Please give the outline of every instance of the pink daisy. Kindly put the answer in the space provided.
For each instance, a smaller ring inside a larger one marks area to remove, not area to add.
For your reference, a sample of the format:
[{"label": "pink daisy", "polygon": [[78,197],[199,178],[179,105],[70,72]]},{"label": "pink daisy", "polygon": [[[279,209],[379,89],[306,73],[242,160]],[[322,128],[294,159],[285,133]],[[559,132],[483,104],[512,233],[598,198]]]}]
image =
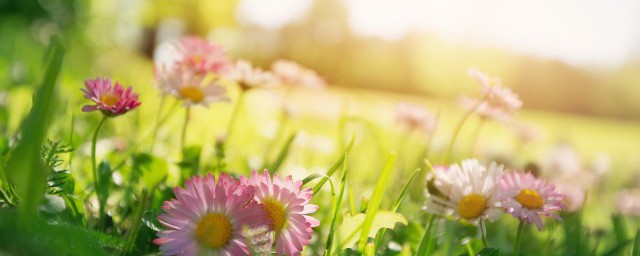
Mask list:
[{"label": "pink daisy", "polygon": [[93,101],[97,104],[95,105],[87,105],[82,108],[82,111],[87,112],[99,110],[104,114],[108,116],[117,116],[125,113],[135,108],[141,104],[138,100],[138,94],[132,92],[132,87],[128,87],[126,90],[117,81],[114,86],[109,78],[102,79],[97,78],[95,79],[87,79],[85,82],[86,89],[80,89],[84,93],[84,97]]},{"label": "pink daisy", "polygon": [[232,65],[223,48],[206,40],[199,37],[185,37],[179,41],[176,45],[179,55],[179,61],[184,63],[197,73],[202,74],[210,73],[221,74],[230,71]]},{"label": "pink daisy", "polygon": [[255,189],[255,200],[262,204],[271,222],[270,228],[275,234],[275,244],[277,255],[300,255],[303,247],[307,245],[312,236],[313,231],[311,227],[315,227],[320,224],[318,220],[308,215],[314,212],[318,209],[317,205],[309,204],[313,192],[311,188],[306,188],[301,190],[302,185],[302,181],[293,181],[291,176],[288,176],[283,179],[276,173],[272,180],[267,169],[261,174],[254,170],[250,178],[241,177],[241,183],[253,186]]},{"label": "pink daisy", "polygon": [[242,90],[248,90],[252,88],[265,88],[272,87],[277,84],[276,77],[270,72],[261,70],[261,69],[253,67],[251,63],[247,61],[243,60],[238,60],[234,66],[233,71],[229,72],[229,78],[237,82]]},{"label": "pink daisy", "polygon": [[437,124],[437,116],[420,106],[410,103],[399,103],[396,107],[396,120],[405,126],[410,130],[419,129],[423,130],[430,135],[435,129]]},{"label": "pink daisy", "polygon": [[272,71],[279,80],[284,84],[288,86],[299,86],[313,88],[321,88],[326,86],[326,82],[314,71],[306,68],[302,66],[295,62],[287,60],[278,60],[272,64]]},{"label": "pink daisy", "polygon": [[243,231],[248,228],[257,228],[269,224],[263,208],[253,201],[254,191],[253,187],[244,186],[238,181],[225,174],[220,174],[217,184],[213,174],[208,174],[203,178],[196,176],[185,182],[186,189],[178,186],[173,190],[177,198],[164,202],[163,209],[166,213],[159,216],[159,222],[168,229],[157,233],[158,238],[153,241],[160,246],[160,250],[166,255],[249,255],[250,251]]},{"label": "pink daisy", "polygon": [[530,173],[518,172],[513,171],[503,174],[500,184],[505,200],[502,204],[506,212],[511,214],[516,218],[529,223],[535,223],[538,229],[542,230],[542,222],[540,215],[554,218],[560,221],[563,220],[553,212],[562,210],[567,207],[563,202],[566,196],[558,191],[555,185],[548,183],[543,179],[537,178]]},{"label": "pink daisy", "polygon": [[206,106],[210,103],[227,100],[225,88],[217,84],[216,79],[207,79],[205,75],[199,74],[184,64],[173,65],[171,70],[160,69],[163,71],[156,74],[156,79],[161,90],[165,93],[170,94],[181,100],[185,106],[198,105],[198,104]]},{"label": "pink daisy", "polygon": [[479,106],[477,111],[482,117],[496,119],[500,121],[514,114],[519,109],[522,107],[522,102],[518,96],[509,88],[502,86],[502,83],[500,79],[491,77],[475,69],[469,69],[469,75],[476,79],[484,87],[484,91],[486,95],[486,100]]}]

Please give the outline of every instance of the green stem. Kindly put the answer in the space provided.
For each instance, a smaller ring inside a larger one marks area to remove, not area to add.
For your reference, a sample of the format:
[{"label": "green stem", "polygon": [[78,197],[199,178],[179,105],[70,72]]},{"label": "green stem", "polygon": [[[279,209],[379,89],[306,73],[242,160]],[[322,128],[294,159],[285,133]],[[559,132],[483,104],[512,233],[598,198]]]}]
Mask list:
[{"label": "green stem", "polygon": [[242,108],[242,104],[243,106],[245,92],[242,90],[240,90],[236,104],[235,104],[231,114],[230,117],[228,125],[227,130],[225,141],[228,141],[231,136],[233,129],[241,108]]},{"label": "green stem", "polygon": [[161,114],[167,97],[166,95],[162,95],[157,114],[156,119],[153,130],[151,140],[151,149],[152,151],[155,145],[155,142],[160,125],[161,118]]},{"label": "green stem", "polygon": [[[98,135],[102,127],[106,120],[107,120],[108,116],[104,115],[97,126],[94,132],[92,139],[91,155],[92,163],[93,178],[94,186],[94,190],[99,199],[100,198],[99,191],[99,184],[97,168],[96,155],[96,148]],[[98,200],[98,212],[100,213],[104,212],[103,210],[104,206],[100,200]],[[99,214],[98,224],[101,228],[103,222],[103,218],[104,218],[103,214]]]},{"label": "green stem", "polygon": [[485,118],[481,118],[475,131],[474,132],[471,142],[472,143],[471,145],[469,154],[470,154],[472,157],[475,150],[481,131],[486,120]]},{"label": "green stem", "polygon": [[463,126],[466,121],[476,110],[485,100],[488,94],[485,94],[476,104],[475,106],[466,113],[457,125],[454,131],[454,133],[450,141],[446,152],[443,158],[442,164],[446,164],[448,160],[456,140]]},{"label": "green stem", "polygon": [[488,241],[487,237],[486,236],[487,232],[486,227],[486,223],[483,221],[482,220],[479,224],[480,231],[482,240],[484,247],[490,247]]},{"label": "green stem", "polygon": [[180,143],[181,155],[184,150],[185,146],[186,134],[188,124],[190,117],[190,112],[191,108],[189,105],[187,108],[186,106],[185,117],[183,127],[181,134],[181,138]]},{"label": "green stem", "polygon": [[520,248],[522,237],[523,232],[525,223],[524,221],[520,221],[518,228],[516,239],[514,246],[514,248],[513,255],[516,256],[520,255]]},{"label": "green stem", "polygon": [[420,243],[417,254],[415,255],[422,256],[427,255],[427,251],[430,243],[431,238],[430,235],[436,216],[435,214],[432,214],[429,219],[426,230]]}]

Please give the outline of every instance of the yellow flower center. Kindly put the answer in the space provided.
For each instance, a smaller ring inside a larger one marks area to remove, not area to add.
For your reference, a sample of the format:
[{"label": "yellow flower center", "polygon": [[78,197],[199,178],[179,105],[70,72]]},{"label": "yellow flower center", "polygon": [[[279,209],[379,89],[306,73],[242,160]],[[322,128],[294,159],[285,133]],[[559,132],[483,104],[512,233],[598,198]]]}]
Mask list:
[{"label": "yellow flower center", "polygon": [[271,221],[271,226],[273,230],[277,233],[281,232],[287,223],[287,216],[284,205],[274,199],[270,198],[263,201],[263,204],[268,216]]},{"label": "yellow flower center", "polygon": [[524,189],[515,197],[516,201],[520,203],[523,207],[531,209],[537,209],[542,208],[543,204],[543,199],[535,190],[525,189]]},{"label": "yellow flower center", "polygon": [[457,211],[460,216],[466,219],[473,219],[481,216],[484,211],[487,207],[485,198],[481,195],[472,193],[463,197],[458,204]]},{"label": "yellow flower center", "polygon": [[201,245],[209,248],[216,249],[220,248],[224,246],[228,243],[231,238],[232,234],[232,226],[230,221],[225,215],[218,213],[212,213],[214,214],[209,214],[202,218],[197,225],[195,232],[195,236],[198,241]]},{"label": "yellow flower center", "polygon": [[118,96],[110,93],[108,94],[102,95],[101,99],[100,100],[104,105],[109,106],[114,106],[120,100]]},{"label": "yellow flower center", "polygon": [[204,60],[202,56],[200,55],[193,55],[191,58],[192,62],[197,65],[201,64],[203,61]]},{"label": "yellow flower center", "polygon": [[179,93],[182,98],[188,99],[193,102],[197,103],[201,102],[204,98],[205,96],[203,92],[199,87],[195,86],[184,86],[179,89]]}]

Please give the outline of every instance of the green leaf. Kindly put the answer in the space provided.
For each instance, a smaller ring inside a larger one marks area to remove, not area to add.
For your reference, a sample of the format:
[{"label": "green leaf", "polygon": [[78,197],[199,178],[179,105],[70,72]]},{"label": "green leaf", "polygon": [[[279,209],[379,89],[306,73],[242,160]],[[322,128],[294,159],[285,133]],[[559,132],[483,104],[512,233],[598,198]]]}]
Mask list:
[{"label": "green leaf", "polygon": [[[348,215],[344,216],[342,223],[338,229],[338,233],[341,240],[340,245],[341,245],[340,249],[344,249],[352,247],[358,240],[357,234],[362,230],[366,215],[362,213],[359,213],[354,216]],[[387,228],[392,229],[398,223],[406,225],[408,220],[401,214],[388,211],[378,211],[375,217],[371,223],[371,226],[365,237],[374,238],[380,229]]]},{"label": "green leaf", "polygon": [[141,176],[141,180],[144,187],[150,190],[157,184],[163,180],[168,174],[168,164],[165,159],[156,157],[145,153],[133,155],[132,175]]},{"label": "green leaf", "polygon": [[[326,176],[330,177],[342,164],[345,159],[346,154],[343,154],[334,164],[328,171],[326,175]],[[316,184],[313,189],[314,194],[318,191],[319,191],[326,181],[326,179],[323,179]],[[353,135],[345,151],[345,153],[349,154],[351,150],[355,140],[355,135]]]},{"label": "green leaf", "polygon": [[631,255],[634,256],[640,256],[640,229],[638,229],[636,233],[636,236],[634,240],[633,250]]},{"label": "green leaf", "polygon": [[111,170],[109,163],[105,161],[104,161],[99,164],[98,171],[98,188],[96,188],[97,194],[99,199],[103,204],[101,205],[105,205],[109,195],[109,187],[112,173]]},{"label": "green leaf", "polygon": [[621,243],[620,243],[616,246],[610,249],[602,255],[605,256],[610,256],[623,255],[623,252],[629,244],[633,241],[629,240]]},{"label": "green leaf", "polygon": [[35,217],[28,226],[14,220],[20,216],[18,212],[11,210],[4,210],[0,212],[0,247],[2,251],[0,254],[19,255],[108,255],[103,248],[108,248],[118,250],[124,245],[123,241],[116,237],[109,236],[78,226],[72,225],[63,221],[50,221]]},{"label": "green leaf", "polygon": [[298,133],[294,132],[288,138],[279,153],[275,161],[270,165],[268,169],[271,174],[272,174],[278,171],[281,165],[284,161],[288,155],[289,153],[290,148],[297,134]]},{"label": "green leaf", "polygon": [[494,248],[485,248],[480,251],[480,252],[475,255],[478,256],[500,256],[501,254],[499,250],[500,249]]},{"label": "green leaf", "polygon": [[361,253],[366,245],[368,237],[367,235],[372,227],[373,222],[380,205],[385,190],[388,183],[390,179],[389,178],[394,168],[397,159],[397,155],[395,152],[391,152],[388,157],[386,162],[382,170],[370,201],[367,208],[366,217],[363,224],[362,231],[358,245],[358,251]]},{"label": "green leaf", "polygon": [[184,148],[182,152],[183,160],[177,164],[182,169],[181,173],[184,179],[188,178],[191,176],[195,175],[199,172],[200,168],[200,164],[201,146],[190,146]]},{"label": "green leaf", "polygon": [[163,230],[161,223],[158,220],[158,213],[152,210],[148,210],[143,214],[142,218],[142,222],[150,229],[157,232]]},{"label": "green leaf", "polygon": [[46,136],[55,109],[57,105],[57,100],[55,87],[58,75],[62,65],[63,57],[63,49],[57,37],[53,37],[50,46],[51,55],[48,59],[48,67],[46,71],[42,85],[33,96],[33,105],[26,119],[22,125],[20,131],[20,139],[6,168],[8,177],[15,187],[21,200],[21,208],[24,214],[19,217],[26,220],[34,216],[44,194],[48,172],[40,158],[40,150]]}]

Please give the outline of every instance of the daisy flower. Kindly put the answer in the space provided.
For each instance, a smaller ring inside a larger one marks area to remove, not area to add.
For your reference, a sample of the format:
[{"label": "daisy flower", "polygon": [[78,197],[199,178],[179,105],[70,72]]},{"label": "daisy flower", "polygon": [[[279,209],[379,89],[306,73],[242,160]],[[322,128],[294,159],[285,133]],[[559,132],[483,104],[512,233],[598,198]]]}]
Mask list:
[{"label": "daisy flower", "polygon": [[85,81],[86,88],[80,90],[84,93],[84,97],[95,102],[95,105],[87,105],[82,108],[82,111],[87,112],[99,110],[105,115],[110,117],[121,115],[135,108],[141,104],[138,100],[138,94],[132,92],[132,87],[127,87],[125,90],[122,85],[116,81],[115,86],[109,78],[102,79],[97,78],[95,79],[89,79]]},{"label": "daisy flower", "polygon": [[283,179],[276,173],[272,179],[267,169],[262,175],[254,170],[249,179],[242,177],[241,184],[252,185],[255,189],[255,200],[263,206],[267,213],[268,217],[271,222],[270,227],[275,236],[275,241],[276,253],[279,255],[300,255],[302,248],[308,244],[313,232],[312,228],[320,224],[318,220],[308,215],[319,209],[317,205],[309,204],[313,192],[311,188],[306,188],[301,190],[302,185],[302,181],[294,181],[290,175]]},{"label": "daisy flower", "polygon": [[563,202],[566,196],[558,191],[555,185],[548,183],[543,179],[534,177],[530,172],[509,172],[504,174],[500,181],[500,185],[505,199],[503,203],[504,210],[512,216],[528,223],[533,223],[537,226],[538,230],[542,230],[542,222],[540,215],[554,218],[560,221],[563,220],[553,212],[562,210],[567,207]]},{"label": "daisy flower", "polygon": [[195,72],[202,75],[207,73],[222,74],[231,70],[232,65],[223,48],[207,40],[197,37],[185,37],[178,42],[175,46],[177,50],[179,61],[186,65]]},{"label": "daisy flower", "polygon": [[435,129],[437,122],[437,117],[433,114],[420,106],[409,103],[401,103],[396,106],[396,120],[411,130],[418,129],[422,129],[428,133],[432,133]]},{"label": "daisy flower", "polygon": [[158,220],[167,229],[157,233],[158,238],[153,241],[159,246],[164,255],[250,255],[245,229],[257,228],[269,224],[263,208],[253,201],[254,191],[252,187],[243,186],[236,180],[225,174],[220,175],[217,182],[211,173],[202,178],[198,175],[185,182],[185,188],[179,187],[174,189],[175,198],[164,202],[162,207],[165,213],[159,216]]},{"label": "daisy flower", "polygon": [[616,204],[617,209],[621,214],[631,216],[640,216],[640,189],[633,189],[629,190],[624,190],[618,193],[617,197]]},{"label": "daisy flower", "polygon": [[437,190],[441,192],[444,196],[434,195],[430,195],[425,207],[425,210],[434,214],[443,215],[451,215],[456,219],[463,219],[468,222],[477,225],[481,220],[485,219],[493,221],[498,217],[501,212],[500,197],[498,183],[503,172],[503,166],[493,163],[487,168],[474,159],[463,160],[461,165],[455,164],[451,166],[447,169],[443,168],[434,168],[434,172],[435,178],[434,185]]},{"label": "daisy flower", "polygon": [[312,88],[321,88],[326,86],[326,82],[314,71],[306,68],[302,66],[295,62],[287,60],[278,60],[272,64],[272,71],[275,76],[284,84],[290,86],[300,86]]},{"label": "daisy flower", "polygon": [[196,105],[200,104],[205,106],[214,102],[227,100],[225,88],[217,84],[215,79],[199,74],[185,65],[180,64],[173,67],[172,70],[160,73],[157,79],[160,86],[164,92],[170,94],[183,101],[186,106]]},{"label": "daisy flower", "polygon": [[510,89],[502,86],[502,83],[500,79],[491,77],[475,69],[469,69],[469,75],[476,79],[484,88],[484,92],[486,96],[485,100],[478,108],[478,113],[489,118],[493,117],[497,117],[501,120],[514,114],[522,106],[522,102],[517,95]]},{"label": "daisy flower", "polygon": [[233,69],[230,73],[229,76],[230,79],[238,83],[241,89],[246,91],[252,88],[263,88],[273,86],[275,85],[277,80],[275,76],[268,71],[264,71],[258,68],[254,68],[250,62],[243,60],[238,60]]}]

